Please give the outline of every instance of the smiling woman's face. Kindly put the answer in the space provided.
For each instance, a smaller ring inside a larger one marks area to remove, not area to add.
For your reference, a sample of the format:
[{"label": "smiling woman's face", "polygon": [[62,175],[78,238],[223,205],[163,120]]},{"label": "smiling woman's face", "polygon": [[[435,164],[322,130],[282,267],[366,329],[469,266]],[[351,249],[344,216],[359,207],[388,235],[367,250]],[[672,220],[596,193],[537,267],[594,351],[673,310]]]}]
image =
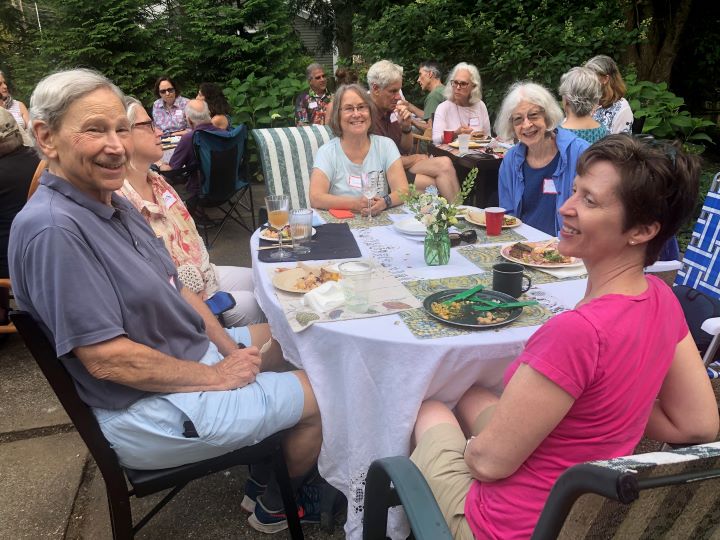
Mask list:
[{"label": "smiling woman's face", "polygon": [[516,138],[527,146],[530,147],[543,141],[547,129],[547,125],[543,108],[527,101],[522,101],[514,110],[512,114],[511,119]]},{"label": "smiling woman's face", "polygon": [[370,110],[364,99],[353,90],[348,90],[343,96],[340,105],[340,125],[343,137],[349,134],[366,134],[370,128]]}]

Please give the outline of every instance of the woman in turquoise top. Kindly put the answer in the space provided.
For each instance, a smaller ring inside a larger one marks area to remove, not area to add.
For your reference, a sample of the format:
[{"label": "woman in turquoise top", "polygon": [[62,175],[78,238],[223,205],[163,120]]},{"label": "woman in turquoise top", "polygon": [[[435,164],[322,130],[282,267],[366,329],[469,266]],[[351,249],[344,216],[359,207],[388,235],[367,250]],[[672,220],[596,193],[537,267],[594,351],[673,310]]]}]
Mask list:
[{"label": "woman in turquoise top", "polygon": [[562,99],[563,107],[566,117],[560,127],[573,132],[577,136],[592,144],[610,134],[606,127],[601,124],[591,116],[602,94],[602,90],[599,80],[593,71],[584,67],[574,67],[562,76],[559,92]]}]

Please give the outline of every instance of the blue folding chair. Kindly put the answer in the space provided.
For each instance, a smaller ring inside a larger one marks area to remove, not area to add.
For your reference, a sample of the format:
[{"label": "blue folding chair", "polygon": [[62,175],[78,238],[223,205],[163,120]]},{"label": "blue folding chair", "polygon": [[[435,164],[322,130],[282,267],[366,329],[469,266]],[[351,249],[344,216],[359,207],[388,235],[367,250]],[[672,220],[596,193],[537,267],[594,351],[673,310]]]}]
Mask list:
[{"label": "blue folding chair", "polygon": [[[246,162],[244,158],[247,129],[246,125],[240,125],[227,132],[196,130],[193,136],[193,143],[201,177],[200,192],[197,201],[193,206],[196,212],[205,214],[199,224],[208,223],[208,218],[204,211],[210,208],[218,208],[224,215],[216,224],[218,229],[212,241],[208,243],[207,227],[202,227],[207,247],[210,248],[221,232],[228,219],[232,219],[251,232],[256,229],[251,185],[247,172]],[[241,213],[241,208],[249,212],[251,225],[247,224]]]}]

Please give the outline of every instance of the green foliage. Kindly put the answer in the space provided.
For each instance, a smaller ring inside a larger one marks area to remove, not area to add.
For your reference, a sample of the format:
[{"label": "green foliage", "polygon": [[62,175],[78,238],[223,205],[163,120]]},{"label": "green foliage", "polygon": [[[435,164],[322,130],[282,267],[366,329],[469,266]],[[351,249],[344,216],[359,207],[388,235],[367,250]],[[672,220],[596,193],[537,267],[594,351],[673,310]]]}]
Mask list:
[{"label": "green foliage", "polygon": [[462,204],[470,194],[474,186],[475,182],[478,173],[478,169],[479,168],[475,167],[470,170],[463,182],[461,188],[460,192],[458,194],[454,203],[458,205]]},{"label": "green foliage", "polygon": [[714,122],[691,116],[687,110],[681,110],[685,105],[684,99],[671,92],[665,82],[655,83],[648,81],[637,81],[635,73],[628,73],[625,77],[627,88],[627,97],[635,118],[644,118],[643,133],[647,133],[661,139],[677,139],[682,141],[684,150],[694,153],[700,153],[704,151],[706,142],[712,143],[712,138],[705,132],[709,127],[716,126]]},{"label": "green foliage", "polygon": [[236,78],[229,82],[224,91],[233,111],[233,119],[235,123],[245,123],[249,129],[267,127],[277,127],[294,125],[294,99],[306,86],[305,77],[299,74],[281,79],[268,75],[260,77],[251,74],[243,82]]}]

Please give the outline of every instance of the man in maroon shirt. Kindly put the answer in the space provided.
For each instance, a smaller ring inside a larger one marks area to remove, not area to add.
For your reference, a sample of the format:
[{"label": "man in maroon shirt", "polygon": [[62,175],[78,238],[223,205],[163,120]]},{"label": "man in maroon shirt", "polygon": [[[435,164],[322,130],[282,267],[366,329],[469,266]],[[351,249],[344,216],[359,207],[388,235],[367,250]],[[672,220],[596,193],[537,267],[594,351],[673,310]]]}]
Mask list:
[{"label": "man in maroon shirt", "polygon": [[431,185],[435,185],[441,195],[450,201],[454,200],[460,189],[455,169],[450,159],[446,157],[434,157],[430,159],[426,154],[410,154],[413,140],[412,133],[411,114],[406,105],[397,103],[401,99],[402,75],[402,68],[384,59],[370,66],[367,76],[370,95],[376,107],[372,129],[374,134],[389,137],[395,142],[402,156],[403,165],[410,180],[414,177],[414,184],[420,191]]}]

